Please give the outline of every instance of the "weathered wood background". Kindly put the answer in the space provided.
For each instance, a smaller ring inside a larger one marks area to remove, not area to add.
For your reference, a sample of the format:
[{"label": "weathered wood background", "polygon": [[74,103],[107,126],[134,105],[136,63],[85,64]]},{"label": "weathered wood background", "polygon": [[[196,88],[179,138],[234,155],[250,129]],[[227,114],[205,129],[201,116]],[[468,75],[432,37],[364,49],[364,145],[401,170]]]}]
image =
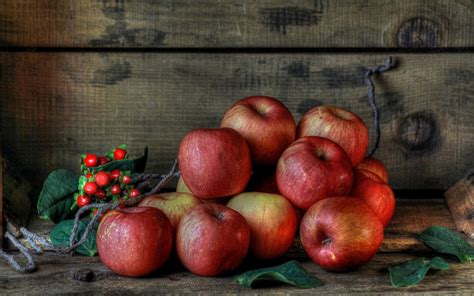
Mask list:
[{"label": "weathered wood background", "polygon": [[[236,54],[156,53],[7,53],[3,54],[3,68],[8,74],[3,77],[2,92],[7,96],[2,109],[5,153],[12,154],[28,176],[39,182],[49,170],[58,167],[66,167],[77,170],[80,153],[86,151],[107,151],[111,146],[126,143],[130,145],[132,153],[138,155],[146,144],[151,150],[149,171],[166,171],[175,158],[180,139],[190,129],[200,127],[217,127],[224,112],[236,99],[253,94],[266,94],[280,99],[289,107],[297,121],[310,107],[321,104],[333,104],[351,109],[362,116],[371,126],[371,110],[366,98],[367,89],[362,79],[365,68],[382,62],[386,54]],[[408,189],[430,188],[443,189],[452,184],[474,165],[472,150],[474,146],[474,60],[470,53],[460,54],[395,54],[398,68],[378,79],[376,85],[381,114],[382,141],[377,156],[387,164],[394,188]]]},{"label": "weathered wood background", "polygon": [[[456,228],[440,191],[456,183],[474,164],[474,0],[353,0],[341,1],[319,0],[198,0],[63,0],[0,0],[0,78],[1,150],[7,164],[0,187],[0,203],[16,223],[24,225],[42,182],[50,170],[61,167],[78,171],[80,154],[86,152],[104,152],[119,144],[128,143],[132,155],[139,155],[146,144],[150,147],[149,171],[166,172],[174,160],[181,137],[193,127],[217,127],[224,112],[236,99],[257,94],[273,96],[286,103],[297,121],[311,107],[322,104],[335,104],[359,113],[373,131],[371,113],[363,80],[364,69],[382,63],[387,55],[394,55],[396,69],[374,78],[381,115],[382,141],[376,156],[387,164],[391,183],[395,189],[431,189],[429,199],[420,200],[418,193],[397,201],[397,209],[380,253],[367,265],[353,273],[341,274],[326,273],[309,261],[303,263],[308,270],[321,277],[326,284],[315,292],[347,293],[416,292],[472,292],[472,267],[465,265],[455,265],[448,271],[429,276],[422,285],[403,290],[391,288],[386,270],[388,266],[421,254],[433,256],[415,237],[423,228],[436,224]],[[195,277],[171,260],[164,273],[138,280],[119,277],[103,266],[98,258],[58,256],[49,253],[39,258],[40,270],[31,276],[18,275],[5,264],[0,263],[0,290],[19,294],[53,292],[88,293],[106,291],[110,293],[171,292],[238,293],[251,291],[233,284],[230,277],[207,279]],[[281,286],[263,291],[267,293],[303,293],[307,291]],[[52,225],[37,222],[37,216],[30,227],[48,232]],[[458,211],[463,218],[455,217],[454,222],[472,220],[472,212]]]},{"label": "weathered wood background", "polygon": [[148,0],[144,1],[110,0],[53,1],[45,0],[1,0],[0,5],[0,42],[6,46],[47,47],[124,47],[133,48],[142,47],[157,48],[204,47],[301,47],[324,48],[357,48],[472,47],[474,43],[474,33],[472,29],[474,18],[472,1],[468,0],[358,0],[340,1],[318,0],[232,0],[226,1],[204,0],[197,1],[179,0]]},{"label": "weathered wood background", "polygon": [[297,121],[309,107],[321,104],[335,104],[356,111],[371,127],[371,116],[362,77],[365,68],[381,63],[389,53],[394,56],[398,68],[376,79],[378,102],[381,108],[382,144],[376,155],[388,165],[392,185],[397,189],[446,189],[461,177],[474,163],[472,151],[474,144],[474,62],[472,50],[474,43],[474,2],[469,0],[431,1],[426,0],[312,1],[173,1],[169,0],[151,1],[97,0],[68,1],[26,0],[12,1],[0,0],[0,91],[4,154],[17,163],[22,175],[34,185],[40,184],[49,170],[60,167],[78,169],[79,154],[85,151],[105,151],[118,143],[130,144],[132,154],[139,154],[146,144],[151,148],[149,171],[166,171],[174,159],[180,139],[188,130],[198,127],[217,127],[223,113],[235,100],[248,95],[260,94],[274,96],[287,104]]},{"label": "weathered wood background", "polygon": [[446,189],[464,175],[474,164],[473,148],[474,144],[474,57],[474,2],[469,0],[433,1],[424,0],[312,1],[171,1],[80,0],[76,1],[20,0],[16,1],[0,0],[0,101],[3,155],[14,168],[3,177],[0,200],[8,215],[21,224],[29,218],[30,198],[35,199],[48,172],[62,166],[77,171],[80,154],[86,151],[103,152],[120,143],[128,143],[132,154],[138,155],[147,144],[151,152],[148,171],[166,172],[175,158],[180,139],[190,129],[198,127],[217,127],[223,113],[236,99],[257,94],[273,96],[283,101],[290,109],[297,120],[311,107],[321,104],[335,104],[358,112],[373,130],[362,76],[366,68],[381,63],[388,53],[394,56],[398,68],[375,79],[381,113],[382,142],[376,156],[387,164],[392,186],[397,189]]}]

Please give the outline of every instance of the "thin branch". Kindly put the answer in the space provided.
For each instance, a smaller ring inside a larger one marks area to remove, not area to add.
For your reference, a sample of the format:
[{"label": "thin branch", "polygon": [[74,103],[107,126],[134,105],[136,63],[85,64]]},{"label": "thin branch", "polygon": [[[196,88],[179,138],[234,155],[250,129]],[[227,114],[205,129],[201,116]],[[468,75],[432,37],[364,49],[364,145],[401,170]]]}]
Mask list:
[{"label": "thin branch", "polygon": [[372,156],[378,148],[380,140],[381,135],[380,128],[380,121],[379,123],[380,116],[378,108],[376,103],[375,96],[375,88],[374,84],[372,80],[372,75],[381,73],[390,70],[395,66],[392,62],[392,57],[388,56],[383,65],[376,66],[367,70],[364,77],[364,81],[368,88],[368,97],[370,105],[372,109],[373,115],[373,122],[375,130],[375,139],[374,146],[367,155]]}]

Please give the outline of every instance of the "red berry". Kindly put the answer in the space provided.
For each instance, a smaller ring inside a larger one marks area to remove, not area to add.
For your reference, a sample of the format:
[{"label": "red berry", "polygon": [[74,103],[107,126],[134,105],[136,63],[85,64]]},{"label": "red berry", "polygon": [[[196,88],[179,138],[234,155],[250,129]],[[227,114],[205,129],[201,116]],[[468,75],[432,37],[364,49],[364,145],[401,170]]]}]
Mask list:
[{"label": "red berry", "polygon": [[87,154],[84,160],[85,165],[88,167],[93,167],[97,166],[98,162],[98,159],[96,155],[94,154]]},{"label": "red berry", "polygon": [[115,195],[119,195],[121,192],[121,190],[120,185],[116,184],[115,184],[111,186],[110,189],[111,194]]},{"label": "red berry", "polygon": [[123,175],[122,182],[123,184],[127,185],[131,183],[132,182],[132,178],[129,176],[125,175],[124,177]]},{"label": "red berry", "polygon": [[127,151],[123,149],[119,148],[116,148],[114,151],[114,160],[120,160],[124,159],[127,153]]},{"label": "red berry", "polygon": [[105,199],[106,197],[106,193],[103,189],[99,189],[95,194],[96,197],[100,199]]},{"label": "red berry", "polygon": [[138,198],[136,197],[140,196],[140,191],[138,189],[134,188],[130,193],[130,197],[133,198]]},{"label": "red berry", "polygon": [[107,186],[110,182],[110,178],[107,172],[103,171],[100,171],[96,173],[95,177],[95,181],[97,184],[98,185],[102,187]]},{"label": "red berry", "polygon": [[78,197],[77,195],[77,198],[76,202],[79,207],[82,207],[89,204],[91,202],[91,198],[89,196],[85,195],[79,195]]},{"label": "red berry", "polygon": [[88,179],[91,178],[93,175],[90,173],[88,173],[84,176]]},{"label": "red berry", "polygon": [[108,159],[105,157],[103,156],[102,156],[98,157],[98,159],[99,165],[103,165],[107,163],[108,163]]},{"label": "red berry", "polygon": [[96,183],[94,182],[86,182],[83,188],[85,193],[90,194],[88,195],[93,195],[97,192],[98,188]]},{"label": "red berry", "polygon": [[118,169],[114,169],[116,170],[112,170],[109,175],[109,176],[112,180],[116,180],[120,177],[121,173],[122,172]]}]

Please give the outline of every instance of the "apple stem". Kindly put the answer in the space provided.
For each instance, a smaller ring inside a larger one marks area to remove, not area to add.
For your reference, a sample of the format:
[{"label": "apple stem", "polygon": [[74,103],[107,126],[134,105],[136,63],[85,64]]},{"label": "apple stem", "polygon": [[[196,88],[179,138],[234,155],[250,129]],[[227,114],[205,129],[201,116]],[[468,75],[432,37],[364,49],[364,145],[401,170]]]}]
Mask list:
[{"label": "apple stem", "polygon": [[375,97],[375,87],[371,77],[373,74],[377,74],[388,71],[394,67],[394,65],[392,62],[392,56],[388,56],[385,61],[383,65],[378,66],[370,68],[366,71],[364,77],[364,81],[368,88],[368,96],[370,105],[372,109],[373,116],[373,120],[375,131],[375,139],[373,147],[368,154],[369,157],[373,155],[378,148],[381,136],[379,119],[380,115],[376,102]]},{"label": "apple stem", "polygon": [[[138,197],[121,202],[111,203],[93,203],[82,207],[76,212],[72,231],[70,237],[70,243],[69,247],[61,248],[56,247],[49,242],[45,237],[30,231],[23,227],[18,228],[7,220],[7,229],[5,236],[21,253],[27,260],[26,266],[21,266],[13,255],[8,254],[0,248],[0,257],[4,258],[14,270],[20,273],[30,273],[36,270],[36,265],[31,250],[19,241],[18,237],[23,236],[28,242],[31,248],[36,253],[42,253],[43,249],[53,251],[59,253],[71,253],[72,256],[75,250],[84,243],[87,239],[94,226],[104,212],[118,208],[121,205],[130,206],[134,206],[141,202],[147,196],[155,194],[161,191],[166,184],[174,177],[179,176],[179,172],[177,169],[177,159],[171,169],[166,175],[156,174],[140,174],[135,181],[144,181],[149,183],[149,179],[160,179],[157,185],[152,188],[149,192],[144,192]],[[94,208],[98,209],[88,223],[80,239],[76,242],[76,238],[81,215]],[[12,231],[19,234],[15,236]]]}]

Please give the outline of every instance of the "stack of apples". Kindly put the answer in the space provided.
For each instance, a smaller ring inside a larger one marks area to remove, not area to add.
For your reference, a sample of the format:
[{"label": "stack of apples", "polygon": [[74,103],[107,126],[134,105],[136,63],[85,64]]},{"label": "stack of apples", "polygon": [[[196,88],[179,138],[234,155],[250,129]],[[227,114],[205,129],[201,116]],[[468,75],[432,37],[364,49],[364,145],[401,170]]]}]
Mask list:
[{"label": "stack of apples", "polygon": [[[219,129],[195,129],[186,134],[180,143],[178,158],[181,175],[176,192],[164,193],[145,198],[137,208],[109,212],[102,220],[97,236],[99,254],[103,262],[117,273],[130,276],[143,276],[160,267],[170,255],[174,243],[178,258],[189,271],[202,276],[217,276],[237,268],[248,255],[265,260],[283,256],[292,245],[299,228],[301,242],[307,254],[316,263],[329,271],[344,271],[356,268],[368,262],[377,252],[383,241],[384,229],[389,223],[395,208],[394,194],[388,183],[387,170],[380,160],[365,157],[369,141],[367,126],[355,113],[333,106],[317,106],[308,111],[296,125],[291,113],[279,100],[263,96],[254,96],[239,100],[224,115]],[[116,263],[116,254],[127,254],[128,261]],[[139,217],[149,212],[150,219],[138,222]],[[129,220],[129,226],[118,223],[119,219]]]}]

